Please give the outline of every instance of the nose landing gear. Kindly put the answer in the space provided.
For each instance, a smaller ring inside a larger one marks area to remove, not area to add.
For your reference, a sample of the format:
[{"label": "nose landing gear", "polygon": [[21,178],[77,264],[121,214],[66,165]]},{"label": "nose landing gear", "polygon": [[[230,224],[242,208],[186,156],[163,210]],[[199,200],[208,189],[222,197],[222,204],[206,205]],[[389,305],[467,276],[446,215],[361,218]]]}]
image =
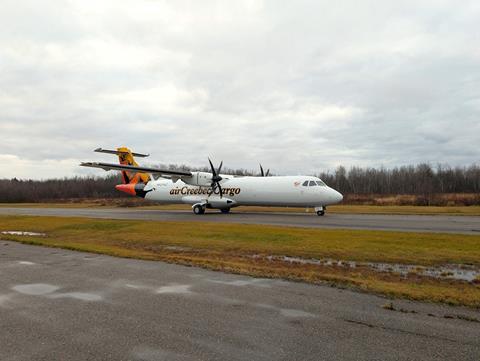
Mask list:
[{"label": "nose landing gear", "polygon": [[318,206],[320,207],[315,207],[315,211],[318,216],[323,216],[325,215],[326,207],[324,206]]}]

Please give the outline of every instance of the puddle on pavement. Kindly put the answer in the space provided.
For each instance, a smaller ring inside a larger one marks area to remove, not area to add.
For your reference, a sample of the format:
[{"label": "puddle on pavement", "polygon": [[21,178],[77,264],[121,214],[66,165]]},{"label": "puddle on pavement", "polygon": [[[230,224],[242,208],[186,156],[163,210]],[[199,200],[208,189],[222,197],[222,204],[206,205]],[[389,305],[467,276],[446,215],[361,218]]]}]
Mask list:
[{"label": "puddle on pavement", "polygon": [[181,251],[183,252],[185,251],[189,251],[193,249],[189,247],[173,246],[164,246],[163,248],[167,250],[177,251]]},{"label": "puddle on pavement", "polygon": [[191,293],[190,289],[192,285],[170,285],[168,286],[164,286],[159,288],[156,292],[158,294],[187,294]]},{"label": "puddle on pavement", "polygon": [[89,302],[96,301],[100,301],[103,299],[102,296],[96,294],[79,292],[70,292],[68,293],[63,293],[57,294],[50,296],[53,298],[71,298],[83,301],[91,301]]},{"label": "puddle on pavement", "polygon": [[46,234],[44,233],[33,232],[25,231],[2,231],[1,234],[7,235],[11,235],[28,236],[46,236]]},{"label": "puddle on pavement", "polygon": [[54,285],[38,283],[39,284],[29,284],[17,285],[11,288],[14,290],[20,293],[28,295],[44,295],[52,293],[59,289],[60,288]]},{"label": "puddle on pavement", "polygon": [[305,264],[353,269],[358,268],[365,268],[374,271],[387,273],[398,274],[405,276],[413,274],[440,279],[448,279],[472,282],[480,279],[480,268],[470,265],[463,265],[449,264],[438,266],[423,266],[407,264],[382,263],[370,262],[364,262],[348,261],[329,259],[306,259],[297,257],[281,256],[271,256],[254,255],[253,258],[265,258],[271,261],[279,261],[292,263]]},{"label": "puddle on pavement", "polygon": [[36,265],[36,263],[28,261],[18,261],[18,264],[21,265]]},{"label": "puddle on pavement", "polygon": [[133,289],[140,289],[145,288],[139,285],[129,284],[125,284],[125,287]]},{"label": "puddle on pavement", "polygon": [[[61,288],[50,284],[37,283],[35,284],[27,284],[17,285],[12,288],[13,290],[22,294],[33,296],[45,296],[53,299],[60,298],[69,298],[77,300],[92,302],[93,301],[99,301],[104,300],[102,296],[94,293],[78,292],[71,292],[61,293],[55,292]],[[2,298],[0,294],[0,301],[2,301]]]}]

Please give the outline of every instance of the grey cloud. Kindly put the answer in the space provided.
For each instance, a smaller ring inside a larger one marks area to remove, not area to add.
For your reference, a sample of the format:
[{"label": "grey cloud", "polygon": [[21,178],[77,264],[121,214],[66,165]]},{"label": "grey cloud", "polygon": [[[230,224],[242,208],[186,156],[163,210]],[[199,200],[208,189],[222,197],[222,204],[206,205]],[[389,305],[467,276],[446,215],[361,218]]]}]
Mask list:
[{"label": "grey cloud", "polygon": [[[458,6],[454,1],[401,2],[382,1],[352,2],[302,1],[298,2],[248,1],[232,3],[183,1],[172,3],[145,1],[107,1],[97,4],[79,1],[9,2],[2,4],[0,32],[0,126],[3,157],[15,156],[18,161],[16,172],[25,176],[46,177],[53,170],[55,175],[85,174],[92,171],[75,167],[78,162],[99,156],[89,153],[97,146],[127,145],[140,151],[152,153],[152,162],[204,165],[208,156],[225,161],[228,167],[256,168],[259,160],[278,173],[310,173],[345,165],[392,166],[425,161],[463,165],[478,161],[478,144],[480,140],[480,54],[476,47],[480,7],[476,1],[467,1]],[[27,170],[33,161],[36,165],[34,171]]]}]

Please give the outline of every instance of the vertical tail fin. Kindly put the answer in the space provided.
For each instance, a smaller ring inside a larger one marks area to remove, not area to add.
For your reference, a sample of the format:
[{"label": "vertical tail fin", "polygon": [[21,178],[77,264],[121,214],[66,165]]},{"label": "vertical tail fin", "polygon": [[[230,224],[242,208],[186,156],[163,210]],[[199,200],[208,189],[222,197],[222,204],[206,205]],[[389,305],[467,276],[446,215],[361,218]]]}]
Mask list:
[{"label": "vertical tail fin", "polygon": [[[98,152],[118,155],[119,163],[123,165],[127,165],[138,166],[138,163],[135,161],[134,156],[139,157],[148,157],[148,154],[133,153],[129,148],[125,147],[120,147],[115,150],[110,150],[99,148],[94,151]],[[142,173],[138,172],[134,173],[129,171],[121,171],[123,184],[129,184],[146,183],[151,179],[147,173]]]},{"label": "vertical tail fin", "polygon": [[[146,173],[134,173],[126,171],[122,171],[122,179],[124,184],[128,184],[147,183],[151,177]],[[117,152],[119,159],[120,164],[127,165],[138,166],[138,164],[134,158],[134,153],[131,152],[131,150],[125,147],[117,147]]]}]

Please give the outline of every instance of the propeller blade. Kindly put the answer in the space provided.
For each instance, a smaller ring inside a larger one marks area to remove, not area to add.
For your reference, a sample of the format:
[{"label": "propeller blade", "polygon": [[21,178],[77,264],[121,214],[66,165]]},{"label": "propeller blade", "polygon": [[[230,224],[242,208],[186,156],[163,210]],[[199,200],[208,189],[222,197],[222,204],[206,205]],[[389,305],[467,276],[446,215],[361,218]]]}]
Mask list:
[{"label": "propeller blade", "polygon": [[267,178],[269,176],[270,172],[270,171],[268,168],[267,171],[265,175]]},{"label": "propeller blade", "polygon": [[212,162],[210,159],[211,158],[208,158],[211,168],[213,176],[215,177],[216,176],[216,172]]},{"label": "propeller blade", "polygon": [[223,179],[220,175],[221,170],[223,165],[223,161],[222,160],[217,170],[215,170],[214,166],[210,158],[208,158],[209,163],[212,171],[212,175],[211,182],[212,193],[215,192],[215,191],[218,186],[220,197],[221,199],[223,196],[223,191],[221,186],[219,182]]},{"label": "propeller blade", "polygon": [[262,166],[260,163],[261,176],[264,177],[265,175],[264,176],[264,171]]},{"label": "propeller blade", "polygon": [[215,191],[218,187],[219,190],[219,194],[221,199],[223,196],[223,190],[219,182],[212,182],[211,186],[212,190],[212,193],[215,193]]},{"label": "propeller blade", "polygon": [[217,171],[217,175],[219,175],[221,171],[223,165],[223,161],[221,161],[220,165]]}]

